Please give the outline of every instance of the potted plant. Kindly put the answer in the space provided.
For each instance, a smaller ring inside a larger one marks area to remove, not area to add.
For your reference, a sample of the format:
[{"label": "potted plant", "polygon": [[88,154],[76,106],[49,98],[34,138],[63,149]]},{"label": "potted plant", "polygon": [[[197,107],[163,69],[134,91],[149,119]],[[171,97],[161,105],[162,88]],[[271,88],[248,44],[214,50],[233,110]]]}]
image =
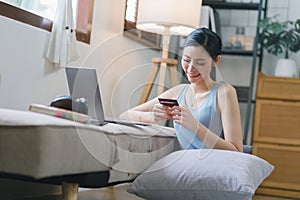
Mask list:
[{"label": "potted plant", "polygon": [[275,76],[285,76],[289,77],[298,76],[296,64],[294,60],[290,59],[289,54],[291,52],[297,53],[300,49],[300,19],[294,21],[286,20],[288,21],[279,22],[276,15],[272,17],[266,18],[260,21],[258,25],[263,31],[259,34],[259,41],[262,46],[270,53],[277,56],[284,53],[284,59],[279,59],[276,66],[275,71]]}]

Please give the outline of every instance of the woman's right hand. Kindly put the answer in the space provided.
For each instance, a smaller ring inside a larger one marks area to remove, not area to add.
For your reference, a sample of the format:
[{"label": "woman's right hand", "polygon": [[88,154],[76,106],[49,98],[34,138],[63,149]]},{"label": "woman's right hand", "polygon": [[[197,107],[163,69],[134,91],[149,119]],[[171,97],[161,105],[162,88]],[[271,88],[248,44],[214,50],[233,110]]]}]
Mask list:
[{"label": "woman's right hand", "polygon": [[171,119],[172,117],[172,115],[171,114],[168,106],[165,106],[159,103],[156,103],[153,107],[152,112],[153,122],[156,123],[160,123],[165,120]]}]

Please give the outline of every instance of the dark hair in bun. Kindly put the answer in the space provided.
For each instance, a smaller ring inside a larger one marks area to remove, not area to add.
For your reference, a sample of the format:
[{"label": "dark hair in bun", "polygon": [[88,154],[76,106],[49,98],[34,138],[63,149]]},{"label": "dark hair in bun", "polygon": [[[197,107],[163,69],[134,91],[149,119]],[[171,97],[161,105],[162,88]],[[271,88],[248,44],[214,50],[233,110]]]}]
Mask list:
[{"label": "dark hair in bun", "polygon": [[220,37],[214,32],[206,28],[199,28],[195,30],[188,35],[184,43],[184,47],[193,46],[202,46],[208,53],[212,58],[214,60],[216,59],[218,55],[221,55],[222,46],[222,42]]}]

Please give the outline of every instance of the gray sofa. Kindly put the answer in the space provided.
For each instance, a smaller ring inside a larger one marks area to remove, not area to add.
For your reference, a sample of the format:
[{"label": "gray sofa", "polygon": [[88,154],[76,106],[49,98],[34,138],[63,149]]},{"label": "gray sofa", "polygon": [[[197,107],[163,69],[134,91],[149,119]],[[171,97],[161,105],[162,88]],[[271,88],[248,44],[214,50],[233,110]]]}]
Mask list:
[{"label": "gray sofa", "polygon": [[[138,175],[146,169],[155,161],[177,149],[177,144],[174,129],[155,125],[147,126],[132,126],[113,124],[107,124],[102,126],[98,126],[76,122],[69,120],[32,112],[8,109],[0,109],[0,177],[5,178],[29,181],[62,185],[64,186],[63,190],[75,190],[79,187],[102,187],[123,182],[132,181]],[[76,198],[76,194],[69,198]]]}]

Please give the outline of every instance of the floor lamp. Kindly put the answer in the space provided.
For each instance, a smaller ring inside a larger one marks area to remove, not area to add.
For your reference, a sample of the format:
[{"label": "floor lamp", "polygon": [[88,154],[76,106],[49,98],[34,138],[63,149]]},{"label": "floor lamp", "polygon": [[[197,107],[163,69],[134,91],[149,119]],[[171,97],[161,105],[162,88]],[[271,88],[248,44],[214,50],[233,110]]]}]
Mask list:
[{"label": "floor lamp", "polygon": [[159,71],[158,95],[162,93],[164,89],[165,79],[167,69],[169,69],[171,86],[173,86],[179,83],[176,70],[177,60],[168,58],[169,47],[171,35],[187,35],[200,25],[200,19],[202,0],[139,0],[138,2],[137,25],[136,23],[137,29],[162,35],[162,57],[160,58],[156,57],[152,58],[152,67],[148,78],[146,87],[144,89],[141,97],[139,103],[143,103],[147,101]]}]

